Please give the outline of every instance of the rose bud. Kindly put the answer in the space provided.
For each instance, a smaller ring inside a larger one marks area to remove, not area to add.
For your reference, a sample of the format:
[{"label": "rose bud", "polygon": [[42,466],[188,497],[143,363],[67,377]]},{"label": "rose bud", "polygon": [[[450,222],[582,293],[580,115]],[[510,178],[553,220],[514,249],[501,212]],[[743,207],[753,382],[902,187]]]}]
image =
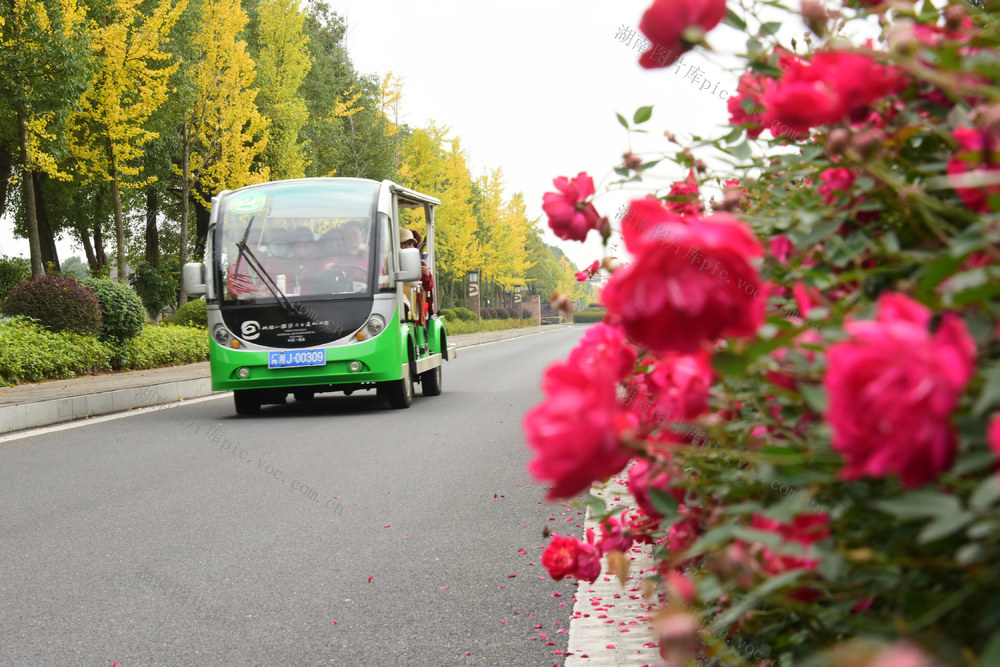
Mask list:
[{"label": "rose bud", "polygon": [[849,143],[850,139],[850,132],[844,128],[836,128],[829,133],[826,146],[827,153],[831,155],[842,155]]},{"label": "rose bud", "polygon": [[624,167],[627,169],[634,170],[638,168],[642,163],[642,159],[638,156],[631,152],[628,152],[623,155],[624,161]]}]

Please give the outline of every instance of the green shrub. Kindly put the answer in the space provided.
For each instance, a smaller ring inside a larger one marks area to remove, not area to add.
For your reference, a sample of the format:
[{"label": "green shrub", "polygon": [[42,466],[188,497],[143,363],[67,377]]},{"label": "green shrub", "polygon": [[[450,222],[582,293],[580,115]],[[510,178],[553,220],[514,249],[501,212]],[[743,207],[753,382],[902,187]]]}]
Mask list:
[{"label": "green shrub", "polygon": [[456,315],[453,309],[444,308],[440,310],[440,316],[444,318],[447,321],[451,322],[455,321],[459,319]]},{"label": "green shrub", "polygon": [[602,321],[606,315],[606,310],[603,308],[587,308],[587,309],[573,313],[573,323],[592,323]]},{"label": "green shrub", "polygon": [[9,292],[3,306],[3,313],[10,315],[22,315],[33,318],[43,325],[54,331],[74,331],[80,333],[98,334],[101,330],[101,308],[97,298],[92,290],[70,278],[43,276],[36,279],[19,285]]},{"label": "green shrub", "polygon": [[478,317],[476,313],[465,307],[458,307],[454,309],[456,317],[462,321],[469,322],[478,321]]},{"label": "green shrub", "polygon": [[174,317],[174,323],[179,325],[192,326],[207,328],[207,305],[205,299],[198,299],[193,301],[189,301],[179,308]]},{"label": "green shrub", "polygon": [[179,265],[176,260],[167,260],[161,267],[157,268],[144,261],[139,263],[133,274],[129,275],[127,279],[140,297],[145,308],[150,317],[155,319],[166,307],[172,306],[177,303]]},{"label": "green shrub", "polygon": [[81,282],[94,291],[100,305],[102,318],[101,339],[119,341],[137,336],[142,332],[144,317],[142,302],[136,293],[125,284],[101,278],[88,278]]},{"label": "green shrub", "polygon": [[112,348],[94,336],[70,332],[53,332],[26,317],[14,316],[0,321],[0,339],[3,343],[0,347],[0,384],[13,384],[51,379],[65,378],[111,370]]},{"label": "green shrub", "polygon": [[446,323],[447,332],[449,336],[456,335],[520,328],[532,326],[532,323],[514,318],[510,319],[495,319],[472,322],[459,321]]},{"label": "green shrub", "polygon": [[160,326],[146,325],[140,336],[125,341],[122,353],[122,367],[126,369],[144,369],[201,362],[208,360],[209,340],[206,329],[189,326]]},{"label": "green shrub", "polygon": [[2,302],[9,291],[19,284],[31,280],[31,272],[29,260],[22,257],[9,257],[0,255],[0,304]]}]

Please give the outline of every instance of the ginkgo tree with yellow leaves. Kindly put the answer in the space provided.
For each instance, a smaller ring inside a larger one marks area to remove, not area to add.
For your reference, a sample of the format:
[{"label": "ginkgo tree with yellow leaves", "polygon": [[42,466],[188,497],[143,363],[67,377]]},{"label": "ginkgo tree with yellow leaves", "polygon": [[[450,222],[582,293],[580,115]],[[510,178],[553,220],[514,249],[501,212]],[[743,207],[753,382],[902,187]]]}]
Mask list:
[{"label": "ginkgo tree with yellow leaves", "polygon": [[197,254],[202,251],[207,231],[211,197],[222,190],[267,181],[269,177],[269,167],[254,168],[255,161],[268,143],[268,122],[256,105],[258,90],[254,87],[255,69],[245,41],[239,37],[249,19],[237,0],[204,0],[200,31],[194,40],[199,55],[192,76],[198,96],[184,118],[182,173],[182,206],[180,264],[185,263],[188,231],[188,202],[194,196],[197,219]]},{"label": "ginkgo tree with yellow leaves", "polygon": [[270,119],[270,131],[268,141],[260,159],[269,170],[272,180],[304,177],[307,161],[300,133],[308,118],[307,106],[300,93],[302,83],[311,66],[311,60],[303,33],[305,16],[299,9],[297,0],[261,0],[257,12],[256,36],[259,47],[256,63],[256,86],[259,90],[258,107],[262,115]]},{"label": "ginkgo tree with yellow leaves", "polygon": [[140,0],[113,0],[104,6],[92,5],[91,46],[98,68],[91,84],[80,100],[79,109],[70,118],[71,149],[84,182],[100,179],[110,181],[117,248],[118,280],[124,280],[126,270],[125,239],[121,194],[122,188],[142,188],[149,182],[141,176],[143,149],[157,134],[144,128],[145,121],[168,97],[167,81],[179,65],[161,48],[172,27],[186,7],[188,0],[161,0],[148,15],[140,11]]},{"label": "ginkgo tree with yellow leaves", "polygon": [[87,85],[91,63],[86,41],[84,9],[74,0],[10,0],[0,3],[0,91],[0,117],[11,117],[15,123],[19,156],[15,178],[19,180],[29,243],[32,274],[34,278],[44,274],[32,175],[38,171],[59,178],[69,178],[58,166],[58,131],[76,100]]}]

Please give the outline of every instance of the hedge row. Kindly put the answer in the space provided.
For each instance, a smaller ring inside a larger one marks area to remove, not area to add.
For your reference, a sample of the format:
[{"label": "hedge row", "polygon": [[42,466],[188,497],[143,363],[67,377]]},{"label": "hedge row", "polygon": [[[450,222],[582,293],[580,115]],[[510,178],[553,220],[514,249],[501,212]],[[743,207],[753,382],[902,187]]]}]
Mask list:
[{"label": "hedge row", "polygon": [[6,385],[54,379],[61,379],[121,369],[143,369],[191,363],[208,360],[208,337],[205,329],[182,326],[164,327],[146,326],[139,336],[128,340],[120,347],[111,342],[102,341],[97,336],[64,331],[52,332],[28,318],[17,316],[0,320],[0,384]]}]

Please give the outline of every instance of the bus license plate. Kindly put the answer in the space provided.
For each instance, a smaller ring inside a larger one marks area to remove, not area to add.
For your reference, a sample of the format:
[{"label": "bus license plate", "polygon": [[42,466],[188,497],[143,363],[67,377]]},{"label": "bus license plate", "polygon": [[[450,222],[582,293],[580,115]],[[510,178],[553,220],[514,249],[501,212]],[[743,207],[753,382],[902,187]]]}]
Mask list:
[{"label": "bus license plate", "polygon": [[269,352],[268,363],[268,369],[294,367],[321,366],[326,364],[326,349],[316,349],[314,350],[304,349],[302,350],[296,350]]}]

